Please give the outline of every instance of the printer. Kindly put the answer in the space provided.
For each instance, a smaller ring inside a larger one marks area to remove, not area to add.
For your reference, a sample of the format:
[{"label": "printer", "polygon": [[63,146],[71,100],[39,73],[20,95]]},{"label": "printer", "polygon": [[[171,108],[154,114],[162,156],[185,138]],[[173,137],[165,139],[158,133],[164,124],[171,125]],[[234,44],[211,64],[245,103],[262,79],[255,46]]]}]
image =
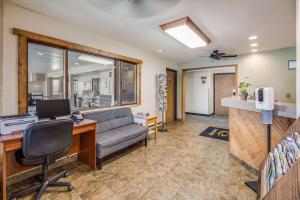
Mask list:
[{"label": "printer", "polygon": [[35,115],[29,114],[27,115],[20,115],[6,116],[0,117],[0,134],[3,135],[11,134],[12,133],[22,131],[29,125],[38,121],[38,117]]}]

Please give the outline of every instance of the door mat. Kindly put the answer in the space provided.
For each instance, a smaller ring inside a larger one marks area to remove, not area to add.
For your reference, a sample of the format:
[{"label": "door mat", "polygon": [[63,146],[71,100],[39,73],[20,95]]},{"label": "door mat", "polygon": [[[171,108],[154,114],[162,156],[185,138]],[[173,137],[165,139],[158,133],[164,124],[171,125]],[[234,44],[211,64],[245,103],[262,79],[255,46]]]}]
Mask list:
[{"label": "door mat", "polygon": [[229,141],[229,131],[228,129],[213,127],[209,126],[211,127],[209,127],[199,134],[199,136],[201,136],[217,139],[227,141]]}]

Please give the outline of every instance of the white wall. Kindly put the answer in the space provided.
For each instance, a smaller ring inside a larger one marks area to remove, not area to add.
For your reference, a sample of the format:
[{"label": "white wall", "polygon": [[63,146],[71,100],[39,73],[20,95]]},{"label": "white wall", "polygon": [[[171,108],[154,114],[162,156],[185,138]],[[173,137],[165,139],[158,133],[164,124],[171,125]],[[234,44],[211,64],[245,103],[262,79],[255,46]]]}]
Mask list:
[{"label": "white wall", "polygon": [[[206,114],[208,115],[213,113],[214,99],[214,83],[213,78],[214,74],[219,73],[233,73],[235,72],[234,65],[232,68],[214,69],[194,71],[187,72],[185,78],[185,112],[195,113],[200,114]],[[201,77],[206,77],[206,79],[205,83],[202,83]]]},{"label": "white wall", "polygon": [[[178,100],[177,98],[178,106],[178,110],[181,110],[181,69],[188,68],[204,67],[234,64],[238,64],[238,81],[246,81],[254,85],[248,90],[251,95],[256,87],[263,87],[270,86],[275,88],[275,97],[278,101],[285,102],[289,102],[296,103],[296,70],[288,70],[288,60],[296,60],[296,48],[285,48],[287,49],[282,49],[252,54],[243,55],[236,58],[226,59],[221,60],[212,62],[210,59],[204,59],[202,58],[197,60],[178,63],[179,68],[178,71],[179,72],[177,85],[178,89]],[[286,92],[292,94],[290,99],[285,96]],[[181,112],[178,113],[178,118],[181,118]]]},{"label": "white wall", "polygon": [[[197,72],[190,72],[186,73],[185,82],[186,89],[185,92],[185,111],[187,112],[201,114],[210,114],[210,103],[209,98],[211,91],[211,75],[209,71],[205,71],[199,72],[201,71]],[[205,83],[203,84],[201,80],[201,77],[207,77]]]},{"label": "white wall", "polygon": [[135,48],[108,38],[102,37],[99,33],[89,32],[80,27],[65,23],[49,17],[28,10],[6,2],[4,4],[4,25],[3,34],[4,38],[3,49],[4,49],[3,56],[3,70],[2,74],[3,80],[3,95],[2,114],[17,114],[17,103],[18,99],[17,92],[17,42],[17,36],[12,34],[12,28],[14,27],[38,33],[73,42],[123,55],[143,60],[141,82],[142,94],[141,98],[142,104],[133,110],[140,111],[149,112],[152,114],[159,114],[157,107],[157,100],[155,84],[156,80],[155,76],[157,72],[161,72],[165,71],[166,67],[173,67],[174,63],[173,62],[147,52],[141,49]]}]

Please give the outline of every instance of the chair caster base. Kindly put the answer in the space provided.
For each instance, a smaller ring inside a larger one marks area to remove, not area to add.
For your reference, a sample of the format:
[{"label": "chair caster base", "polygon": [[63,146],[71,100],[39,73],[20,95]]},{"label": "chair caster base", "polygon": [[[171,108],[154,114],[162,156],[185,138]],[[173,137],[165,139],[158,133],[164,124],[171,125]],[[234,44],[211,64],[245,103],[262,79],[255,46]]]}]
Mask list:
[{"label": "chair caster base", "polygon": [[69,185],[71,186],[68,186],[67,190],[70,191],[72,191],[74,189],[73,185]]},{"label": "chair caster base", "polygon": [[69,176],[71,174],[68,172],[67,171],[64,175],[65,178]]}]

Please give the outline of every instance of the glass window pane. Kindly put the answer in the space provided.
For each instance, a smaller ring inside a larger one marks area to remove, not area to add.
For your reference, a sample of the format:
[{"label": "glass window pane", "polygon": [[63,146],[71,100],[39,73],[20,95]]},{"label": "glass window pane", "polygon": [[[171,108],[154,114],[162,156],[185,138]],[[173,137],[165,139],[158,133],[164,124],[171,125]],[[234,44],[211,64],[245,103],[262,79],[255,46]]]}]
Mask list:
[{"label": "glass window pane", "polygon": [[71,106],[73,110],[82,110],[94,108],[108,107],[117,105],[117,102],[115,100],[115,64],[114,60],[97,56],[85,54],[73,51],[69,51],[68,55],[69,61],[68,60],[69,68],[69,92],[70,96]]},{"label": "glass window pane", "polygon": [[43,45],[33,43],[29,43],[28,46],[28,106],[28,111],[31,112],[35,111],[35,106],[37,101],[41,100],[54,99],[64,99],[64,50]]},{"label": "glass window pane", "polygon": [[122,86],[122,92],[121,90],[122,98],[122,104],[132,104],[136,103],[136,65],[134,64],[122,62],[121,72]]}]

